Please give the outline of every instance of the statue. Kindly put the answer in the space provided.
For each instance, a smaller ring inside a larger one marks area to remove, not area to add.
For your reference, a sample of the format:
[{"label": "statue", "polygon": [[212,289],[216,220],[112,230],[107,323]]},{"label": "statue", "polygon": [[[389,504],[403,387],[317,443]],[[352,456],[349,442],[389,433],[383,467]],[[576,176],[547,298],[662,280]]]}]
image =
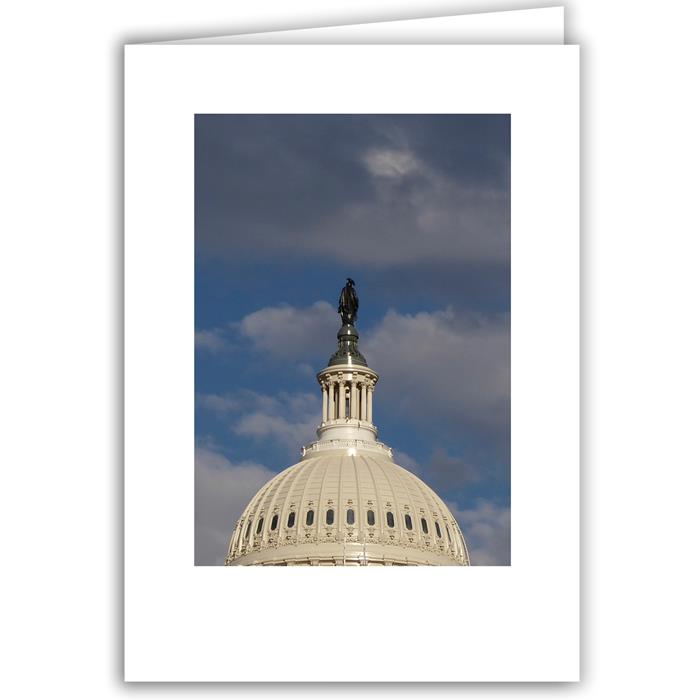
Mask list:
[{"label": "statue", "polygon": [[359,300],[354,287],[355,283],[351,278],[347,278],[347,282],[341,291],[338,306],[338,312],[341,316],[343,324],[337,334],[338,342],[338,350],[330,357],[329,366],[338,365],[352,365],[367,366],[366,360],[358,348],[359,335],[354,325],[357,318],[357,313],[359,306]]},{"label": "statue", "polygon": [[341,291],[339,301],[338,312],[341,316],[342,321],[344,325],[353,325],[357,317],[357,313],[359,306],[359,300],[354,287],[354,282],[351,278],[347,278],[347,283]]}]

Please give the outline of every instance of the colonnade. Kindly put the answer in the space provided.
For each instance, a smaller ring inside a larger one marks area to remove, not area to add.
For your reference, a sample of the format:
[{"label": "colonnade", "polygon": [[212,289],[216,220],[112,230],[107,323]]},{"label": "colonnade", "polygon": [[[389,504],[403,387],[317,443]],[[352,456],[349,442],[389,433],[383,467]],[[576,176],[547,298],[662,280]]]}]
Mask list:
[{"label": "colonnade", "polygon": [[324,423],[331,420],[342,419],[351,419],[372,422],[372,408],[374,387],[376,380],[368,376],[354,376],[350,379],[342,375],[338,377],[331,377],[321,380],[323,412],[322,418]]}]

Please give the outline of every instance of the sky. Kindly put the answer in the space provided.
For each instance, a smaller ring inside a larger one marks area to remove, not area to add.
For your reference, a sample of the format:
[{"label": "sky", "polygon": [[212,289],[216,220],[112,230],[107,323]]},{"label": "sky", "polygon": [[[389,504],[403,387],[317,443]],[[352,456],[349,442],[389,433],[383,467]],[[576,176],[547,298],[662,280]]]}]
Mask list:
[{"label": "sky", "polygon": [[373,404],[380,440],[394,449],[395,461],[416,474],[438,493],[458,520],[474,565],[510,565],[510,115],[195,115],[195,564],[222,564],[235,523],[252,496],[268,479],[299,460],[301,446],[312,442],[321,417],[320,389],[315,378],[337,347],[337,298],[347,277],[354,279],[360,303],[357,325],[360,351],[380,377]]}]

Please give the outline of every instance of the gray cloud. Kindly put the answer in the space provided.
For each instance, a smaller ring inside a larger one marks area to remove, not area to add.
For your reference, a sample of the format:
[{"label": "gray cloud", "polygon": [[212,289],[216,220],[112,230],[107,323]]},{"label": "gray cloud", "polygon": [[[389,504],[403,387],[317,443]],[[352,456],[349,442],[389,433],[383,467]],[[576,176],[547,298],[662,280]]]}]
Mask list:
[{"label": "gray cloud", "polygon": [[200,330],[195,332],[195,348],[200,351],[219,352],[227,349],[228,345],[223,333],[222,329],[213,329],[209,330]]},{"label": "gray cloud", "polygon": [[439,490],[460,487],[481,481],[485,476],[481,468],[464,460],[450,456],[444,448],[438,447],[433,452],[429,461],[423,470],[426,479]]},{"label": "gray cloud", "polygon": [[214,450],[198,446],[195,452],[195,565],[222,565],[228,549],[229,541],[237,521],[248,503],[254,495],[275,473],[261,465],[254,462],[233,463]]},{"label": "gray cloud", "polygon": [[[361,202],[352,202],[339,208],[323,221],[314,235],[307,238],[311,249],[329,257],[355,264],[374,266],[424,264],[439,261],[470,263],[500,263],[509,258],[509,203],[507,194],[481,186],[464,187],[421,164],[410,151],[400,152],[383,152],[381,159],[375,155],[371,165],[373,197]],[[352,246],[338,247],[338,238],[354,241]]]},{"label": "gray cloud", "polygon": [[298,309],[288,305],[264,308],[247,315],[238,323],[232,324],[233,328],[239,331],[242,336],[251,341],[256,348],[264,351],[272,356],[294,361],[308,360],[311,348],[315,349],[328,345],[329,328],[337,326],[337,312],[328,302],[319,301],[306,308]]},{"label": "gray cloud", "polygon": [[402,451],[396,449],[392,449],[393,457],[394,461],[401,466],[416,474],[421,473],[421,467],[410,455]]},{"label": "gray cloud", "polygon": [[498,431],[507,427],[509,419],[510,360],[509,319],[503,315],[458,314],[449,309],[430,313],[404,314],[389,311],[379,325],[366,334],[364,352],[371,365],[381,369],[379,396],[381,391],[386,400],[390,399],[394,410],[415,421],[438,419]]},{"label": "gray cloud", "polygon": [[196,120],[196,229],[199,252],[206,255],[253,253],[268,259],[315,256],[353,264],[402,266],[428,262],[503,263],[509,259],[510,202],[509,187],[510,122],[507,115],[418,115],[390,116],[347,115],[261,116],[203,115]]},{"label": "gray cloud", "polygon": [[286,449],[290,456],[298,455],[301,447],[315,439],[315,431],[320,421],[321,404],[319,395],[302,392],[293,393],[281,392],[276,395],[269,395],[247,390],[242,390],[232,395],[201,394],[197,396],[197,402],[201,408],[219,413],[225,418],[229,419],[232,432],[237,435],[257,440],[273,441]]},{"label": "gray cloud", "polygon": [[510,508],[497,505],[486,500],[480,500],[475,508],[469,509],[460,509],[453,503],[447,504],[458,522],[465,538],[470,555],[472,565],[510,565],[511,559],[511,535]]}]

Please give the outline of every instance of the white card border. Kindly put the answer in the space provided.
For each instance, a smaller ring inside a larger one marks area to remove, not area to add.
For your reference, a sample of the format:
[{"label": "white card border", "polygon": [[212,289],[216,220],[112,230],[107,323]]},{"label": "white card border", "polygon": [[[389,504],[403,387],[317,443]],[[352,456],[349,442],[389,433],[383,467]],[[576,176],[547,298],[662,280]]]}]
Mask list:
[{"label": "white card border", "polygon": [[[125,47],[125,675],[127,680],[176,681],[567,681],[579,679],[579,440],[578,47],[568,46],[159,46]],[[294,569],[193,567],[193,117],[194,113],[511,113],[512,121],[512,567],[387,569]]]}]

